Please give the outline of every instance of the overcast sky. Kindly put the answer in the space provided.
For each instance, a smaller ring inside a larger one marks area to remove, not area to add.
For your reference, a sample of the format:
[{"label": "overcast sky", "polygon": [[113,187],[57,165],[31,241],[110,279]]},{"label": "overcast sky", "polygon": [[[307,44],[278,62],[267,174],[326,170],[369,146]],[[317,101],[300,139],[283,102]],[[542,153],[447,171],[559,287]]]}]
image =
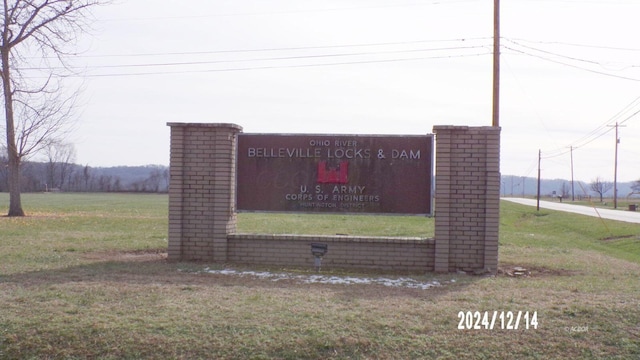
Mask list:
[{"label": "overcast sky", "polygon": [[[434,125],[490,126],[492,113],[492,67],[493,1],[489,0],[192,0],[188,2],[173,0],[124,0],[95,10],[94,34],[81,45],[88,50],[73,60],[84,69],[84,99],[74,140],[78,163],[94,166],[169,164],[169,122],[219,122],[239,124],[246,132],[366,134],[430,134]],[[640,113],[640,58],[640,1],[630,0],[510,0],[501,2],[501,124],[502,129],[501,174],[536,177],[538,150],[542,151],[542,178],[571,178],[569,147],[573,147],[575,179],[589,181],[598,176],[612,182],[614,173],[615,123],[620,123],[618,181],[640,180]]]}]

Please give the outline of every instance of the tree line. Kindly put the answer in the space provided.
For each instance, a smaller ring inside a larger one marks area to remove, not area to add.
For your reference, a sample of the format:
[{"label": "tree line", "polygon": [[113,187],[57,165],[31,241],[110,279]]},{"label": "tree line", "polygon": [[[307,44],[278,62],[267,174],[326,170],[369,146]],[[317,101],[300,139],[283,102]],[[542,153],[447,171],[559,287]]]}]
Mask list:
[{"label": "tree line", "polygon": [[[599,176],[588,182],[576,180],[572,186],[571,182],[565,179],[541,179],[540,184],[540,195],[550,197],[566,199],[573,199],[582,200],[588,198],[598,198],[601,203],[606,196],[613,196],[613,182],[606,180]],[[537,193],[537,178],[508,175],[503,175],[501,179],[501,196],[535,196]],[[640,179],[629,182],[618,182],[617,189],[619,199],[636,199],[640,197]]]},{"label": "tree line", "polygon": [[[160,193],[168,191],[169,175],[169,167],[158,165],[151,165],[130,167],[126,166],[112,167],[93,167],[64,162],[34,162],[28,161],[21,164],[22,169],[20,179],[22,192],[55,192],[59,191],[70,192],[139,192]],[[6,166],[0,166],[0,192],[9,192],[9,174]],[[0,164],[6,164],[7,160],[5,156],[0,156]]]}]

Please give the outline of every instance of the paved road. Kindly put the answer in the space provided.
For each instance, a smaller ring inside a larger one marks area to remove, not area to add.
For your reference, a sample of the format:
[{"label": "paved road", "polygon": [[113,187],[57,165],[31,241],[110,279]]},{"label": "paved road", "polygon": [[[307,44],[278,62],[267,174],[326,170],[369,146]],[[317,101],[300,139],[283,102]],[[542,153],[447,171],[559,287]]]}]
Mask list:
[{"label": "paved road", "polygon": [[[640,223],[640,211],[634,212],[620,209],[618,210],[596,208],[585,206],[564,203],[545,201],[540,201],[540,207],[542,208],[570,212],[585,215],[633,223]],[[536,207],[536,199],[510,198],[501,198],[504,200]]]}]

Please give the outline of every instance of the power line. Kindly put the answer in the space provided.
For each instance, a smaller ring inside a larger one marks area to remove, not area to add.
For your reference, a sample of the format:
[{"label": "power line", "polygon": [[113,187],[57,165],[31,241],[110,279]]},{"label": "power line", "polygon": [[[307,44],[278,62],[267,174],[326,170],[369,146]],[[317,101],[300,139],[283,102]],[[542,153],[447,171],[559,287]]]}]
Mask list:
[{"label": "power line", "polygon": [[[575,150],[584,147],[589,144],[612,131],[614,129],[612,123],[616,123],[616,126],[622,125],[639,114],[640,114],[640,109],[636,110],[621,121],[617,121],[626,112],[635,104],[640,104],[640,97],[637,97],[620,111],[606,122],[584,136],[568,145],[569,149]],[[571,150],[561,149],[563,148],[550,151],[552,155],[548,155],[542,158],[545,159],[549,159],[561,156],[571,152]]]},{"label": "power line", "polygon": [[[161,66],[190,65],[230,62],[240,62],[270,60],[284,60],[320,57],[370,55],[393,53],[430,51],[457,50],[484,47],[489,47],[489,37],[478,37],[474,38],[466,38],[435,40],[402,41],[396,42],[366,43],[320,46],[308,46],[292,47],[224,50],[172,52],[115,54],[79,55],[75,58],[157,57],[170,56],[190,56],[268,52],[280,52],[333,49],[408,45],[434,43],[448,43],[452,42],[463,43],[475,43],[477,45],[452,46],[448,47],[366,52],[346,54],[336,54],[289,56],[282,57],[232,60],[223,60],[153,63],[147,63],[123,65],[102,65],[88,66],[92,68]],[[524,55],[596,73],[607,76],[611,76],[636,81],[640,81],[639,79],[612,74],[570,64],[537,54],[503,45],[502,48]],[[519,47],[549,55],[564,58],[568,60],[586,63],[605,67],[605,65],[601,62],[556,53],[521,44],[517,41],[534,42],[530,40],[503,38]],[[640,65],[631,65],[627,67],[640,67]],[[568,44],[576,46],[589,46],[585,45]],[[40,70],[40,68],[28,68],[35,70]],[[481,41],[480,46],[476,43]]]},{"label": "power line", "polygon": [[632,48],[616,47],[599,45],[583,44],[573,43],[569,42],[551,41],[541,41],[531,40],[519,38],[504,38],[505,40],[510,41],[515,43],[520,42],[524,42],[540,44],[551,45],[560,45],[574,47],[590,48],[608,50],[626,51],[635,52],[640,52],[640,48]]},{"label": "power line", "polygon": [[[277,57],[255,58],[244,59],[222,60],[197,61],[177,62],[149,63],[128,64],[114,65],[93,65],[88,67],[88,69],[117,68],[140,67],[158,67],[173,66],[200,65],[224,63],[234,63],[249,62],[266,61],[291,60],[328,58],[357,56],[407,53],[426,52],[437,51],[458,50],[481,49],[487,47],[483,45],[476,45],[472,46],[464,46],[440,48],[416,49],[401,50],[379,51],[348,53],[323,54],[319,55],[309,55],[289,56]],[[24,68],[21,70],[44,70],[53,68]]]},{"label": "power line", "polygon": [[530,53],[510,47],[504,45],[504,48],[515,52],[521,54],[562,65],[593,73],[606,76],[611,77],[627,80],[638,82],[640,82],[640,79],[625,76],[617,75],[587,68],[559,61],[535,54]]},{"label": "power line", "polygon": [[[598,127],[586,135],[579,139],[574,142],[574,144],[584,141],[588,140],[591,136],[595,135],[600,131],[607,128],[612,123],[618,120],[625,112],[630,110],[634,105],[640,101],[640,96],[639,96],[627,105],[621,110],[611,118],[603,123]],[[623,120],[626,121],[628,120]]]},{"label": "power line", "polygon": [[[490,46],[489,42],[481,44],[492,39],[487,37],[479,37],[477,38],[465,38],[442,40],[427,40],[392,42],[351,44],[340,45],[270,48],[246,49],[181,52],[142,53],[92,55],[78,56],[78,58],[142,57],[177,56],[184,56],[266,52],[299,51],[312,50],[389,46],[395,46],[430,43],[465,42],[475,42],[475,45],[454,46],[448,47],[365,52],[312,55],[306,55],[248,59],[171,62],[154,63],[150,62],[137,64],[109,65],[99,65],[89,66],[84,69],[113,68],[165,66],[194,65],[239,62],[266,61],[349,56],[378,55],[382,54],[453,50],[477,49]],[[520,54],[598,74],[633,81],[640,81],[640,79],[596,70],[564,62],[524,50],[502,45],[502,48]],[[569,60],[604,67],[605,65],[601,62],[556,53],[520,44],[512,39],[504,38],[508,41],[520,47],[547,55],[559,57]],[[640,67],[640,65],[631,65],[627,67]],[[364,64],[373,61],[363,61]],[[392,61],[399,61],[402,59],[395,59]],[[519,40],[530,42],[529,40]],[[38,70],[40,68],[30,68]],[[478,40],[482,43],[477,44]]]},{"label": "power line", "polygon": [[[610,63],[604,63],[606,62],[592,60],[574,56],[566,55],[530,46],[524,45],[518,42],[513,40],[507,39],[511,43],[526,49],[535,51],[546,55],[550,55],[568,60],[591,65],[595,65],[605,69],[610,67]],[[630,64],[619,70],[624,70],[627,68],[636,68],[640,67],[640,65]],[[532,54],[519,50],[521,53],[525,53],[531,56],[535,56],[539,57],[542,55],[536,55]],[[519,51],[512,48],[507,48],[515,51]],[[633,51],[640,51],[640,49],[636,49],[638,50]],[[548,60],[552,59],[546,58]]]},{"label": "power line", "polygon": [[82,77],[87,78],[96,77],[135,76],[158,75],[201,73],[228,72],[275,69],[296,68],[335,66],[363,64],[384,63],[415,61],[438,59],[445,59],[483,56],[492,54],[490,52],[477,53],[460,55],[449,55],[425,57],[388,59],[378,60],[369,60],[351,61],[327,63],[305,64],[275,65],[231,68],[196,70],[190,70],[159,72],[120,73],[98,74],[91,74],[77,75],[72,77]]},{"label": "power line", "polygon": [[[105,55],[101,57],[119,57],[172,56],[177,55],[184,56],[256,53],[265,52],[295,52],[291,55],[256,57],[233,59],[194,60],[188,61],[143,62],[122,64],[90,65],[75,68],[65,67],[64,70],[77,71],[72,77],[134,76],[176,74],[239,71],[272,69],[346,65],[438,59],[480,56],[488,54],[490,46],[489,38],[460,38],[445,40],[429,40],[337,45],[247,49],[203,51],[195,52],[175,52],[136,54],[115,54]],[[188,66],[198,66],[220,64],[233,64],[276,61],[287,62],[301,60],[316,60],[353,57],[357,58],[384,55],[419,53],[421,52],[447,52],[444,55],[382,59],[362,59],[350,61],[313,63],[262,65],[223,68],[217,69],[190,69],[171,71],[146,71],[119,73],[89,73],[96,70],[105,69],[148,68]],[[370,51],[323,53],[294,55],[298,51],[337,49],[354,49],[374,48]],[[448,46],[442,46],[388,50],[384,49],[375,50],[375,47],[388,47],[430,43],[447,44],[454,42]],[[20,69],[26,71],[51,70],[62,69],[51,67],[27,67]]]},{"label": "power line", "polygon": [[[601,65],[601,63],[596,61],[588,60],[571,56],[564,55],[544,50],[529,46],[521,44],[513,40],[506,39],[509,41],[514,44],[530,50],[532,50],[543,53],[544,54],[551,55],[563,58],[580,62],[584,62],[590,64]],[[515,50],[511,48],[507,48],[510,49],[515,51]]]},{"label": "power line", "polygon": [[265,52],[295,51],[306,50],[320,50],[327,49],[350,48],[367,47],[388,46],[407,45],[431,43],[461,42],[478,41],[490,41],[491,37],[475,37],[471,38],[442,39],[438,40],[423,40],[373,43],[342,44],[338,45],[312,46],[287,47],[271,48],[241,49],[198,51],[170,52],[148,53],[111,54],[87,55],[79,55],[78,58],[109,57],[142,57],[165,56],[202,55],[221,54],[242,53]]}]

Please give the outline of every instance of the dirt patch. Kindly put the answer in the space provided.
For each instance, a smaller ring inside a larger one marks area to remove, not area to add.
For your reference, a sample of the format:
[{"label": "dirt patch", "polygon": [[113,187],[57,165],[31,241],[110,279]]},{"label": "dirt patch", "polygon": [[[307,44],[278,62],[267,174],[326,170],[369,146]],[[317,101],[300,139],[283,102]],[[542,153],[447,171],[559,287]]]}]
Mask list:
[{"label": "dirt patch", "polygon": [[579,272],[565,269],[552,269],[540,266],[524,265],[503,264],[498,267],[497,275],[502,276],[520,278],[537,277],[560,276],[572,276],[577,274]]},{"label": "dirt patch", "polygon": [[166,250],[154,249],[150,249],[146,250],[139,250],[126,252],[120,251],[111,251],[90,253],[83,256],[86,259],[100,261],[112,261],[135,262],[164,261],[167,259],[167,254]]},{"label": "dirt patch", "polygon": [[636,239],[640,240],[640,236],[636,235],[622,235],[620,236],[613,236],[600,239],[601,240],[607,242],[609,242],[617,240],[632,238],[636,238]]}]

